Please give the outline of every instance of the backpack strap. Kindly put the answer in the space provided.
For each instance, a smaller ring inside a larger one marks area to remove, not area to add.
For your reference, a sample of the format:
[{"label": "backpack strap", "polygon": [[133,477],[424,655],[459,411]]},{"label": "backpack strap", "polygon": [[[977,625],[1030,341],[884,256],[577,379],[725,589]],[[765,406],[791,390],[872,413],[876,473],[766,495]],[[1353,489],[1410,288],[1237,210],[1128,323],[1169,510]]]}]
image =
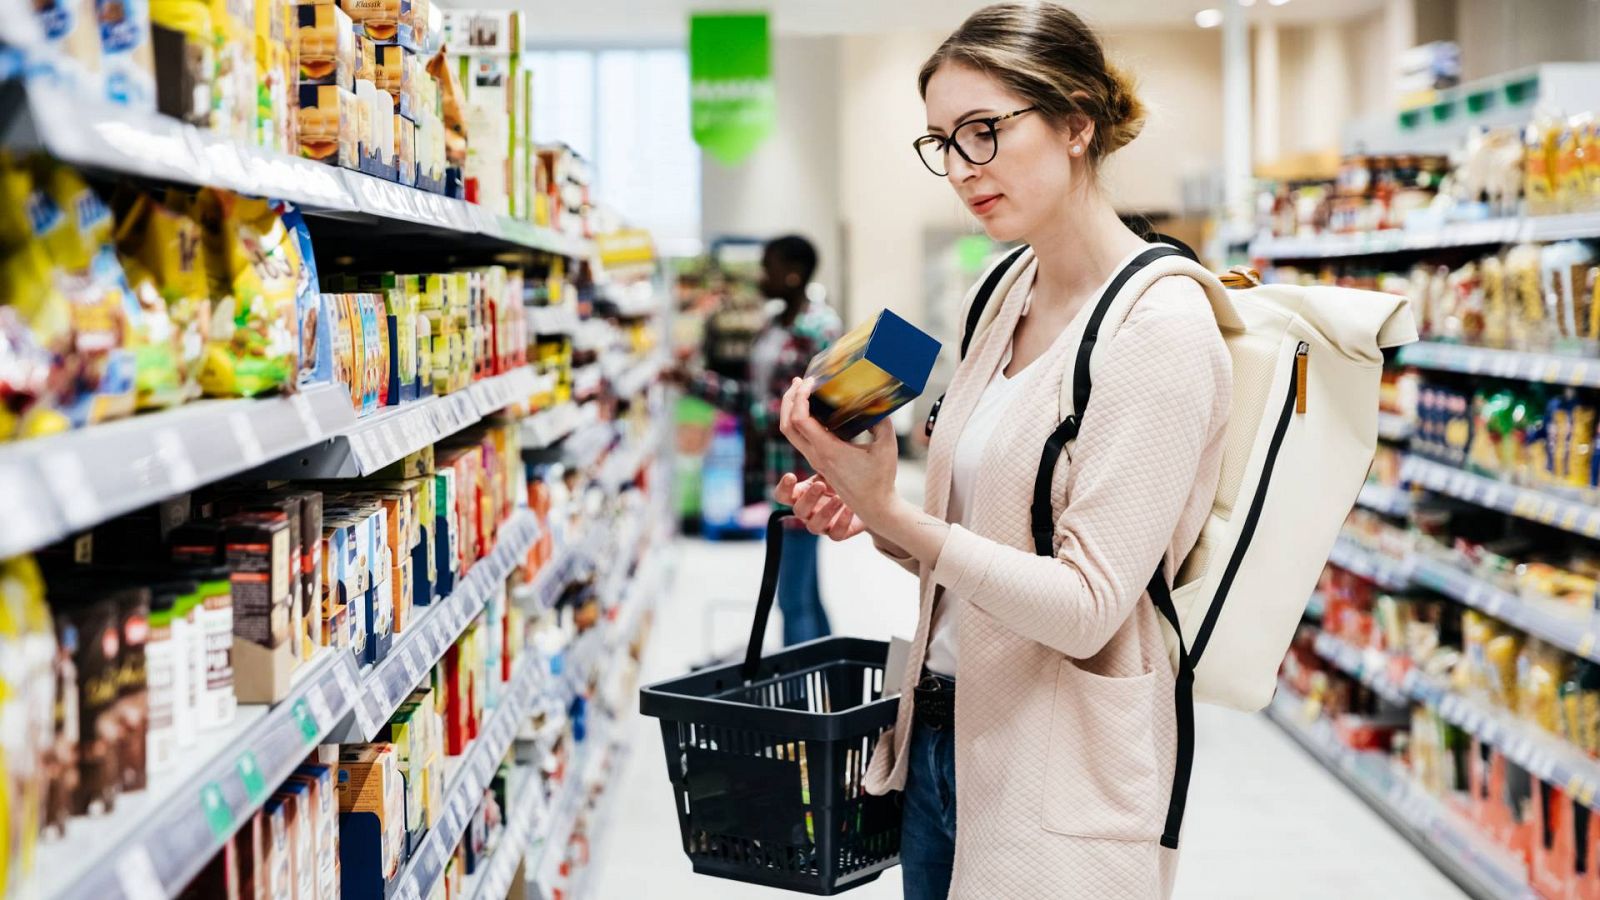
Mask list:
[{"label": "backpack strap", "polygon": [[1076,354],[1072,376],[1072,410],[1049,436],[1042,451],[1035,481],[1031,511],[1031,528],[1036,554],[1043,556],[1054,556],[1053,540],[1054,520],[1051,490],[1057,460],[1068,444],[1075,440],[1090,397],[1092,386],[1091,361],[1100,330],[1112,305],[1129,281],[1151,264],[1165,257],[1182,255],[1181,251],[1167,245],[1156,245],[1141,253],[1115,275],[1098,300],[1088,320]]},{"label": "backpack strap", "polygon": [[[1008,253],[991,268],[974,293],[970,301],[966,306],[963,336],[961,342],[959,359],[964,359],[984,319],[989,301],[1018,260],[1031,249],[1026,245],[1022,245]],[[934,403],[925,424],[925,435],[931,438],[944,398],[943,393]]]},{"label": "backpack strap", "polygon": [[[1091,357],[1110,309],[1128,283],[1149,266],[1165,258],[1187,255],[1173,246],[1158,244],[1139,254],[1111,280],[1089,317],[1075,357],[1072,378],[1072,409],[1045,442],[1035,480],[1031,511],[1031,529],[1037,555],[1054,556],[1052,486],[1056,464],[1067,446],[1077,438],[1092,390]],[[1193,695],[1195,659],[1185,646],[1180,621],[1159,560],[1147,588],[1158,611],[1178,635],[1179,667],[1175,689],[1175,711],[1178,736],[1173,784],[1160,845],[1176,850],[1191,777],[1195,741]]]}]

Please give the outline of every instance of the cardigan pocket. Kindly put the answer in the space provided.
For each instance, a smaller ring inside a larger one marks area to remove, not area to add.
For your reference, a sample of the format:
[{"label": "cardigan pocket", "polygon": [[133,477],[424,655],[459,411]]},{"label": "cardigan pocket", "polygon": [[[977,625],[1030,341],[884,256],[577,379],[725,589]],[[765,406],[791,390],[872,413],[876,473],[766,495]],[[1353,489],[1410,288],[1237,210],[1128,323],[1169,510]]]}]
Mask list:
[{"label": "cardigan pocket", "polygon": [[1058,668],[1042,795],[1041,825],[1045,830],[1065,835],[1134,841],[1155,841],[1160,837],[1167,796],[1161,788],[1156,759],[1153,726],[1157,673],[1152,671],[1132,678],[1112,678],[1088,672],[1063,659]]}]

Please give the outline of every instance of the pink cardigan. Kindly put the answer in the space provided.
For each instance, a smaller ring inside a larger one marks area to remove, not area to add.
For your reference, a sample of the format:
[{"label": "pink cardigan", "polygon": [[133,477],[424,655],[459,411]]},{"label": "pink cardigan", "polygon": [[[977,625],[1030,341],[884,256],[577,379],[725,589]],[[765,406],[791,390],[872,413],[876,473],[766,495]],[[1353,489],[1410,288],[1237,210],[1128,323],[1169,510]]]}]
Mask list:
[{"label": "pink cardigan", "polygon": [[[905,786],[911,713],[912,690],[925,658],[932,612],[941,588],[957,590],[967,601],[958,624],[961,659],[956,717],[957,841],[952,898],[1150,898],[1170,895],[1178,854],[1159,847],[1175,757],[1174,678],[1156,612],[1143,590],[1159,559],[1169,576],[1201,532],[1217,483],[1232,380],[1230,360],[1206,298],[1196,283],[1184,277],[1159,279],[1140,299],[1100,355],[1082,434],[1055,472],[1056,558],[1035,556],[1028,524],[1032,487],[1042,445],[1057,423],[1059,385],[1072,369],[1071,339],[1059,338],[1033,366],[986,451],[969,528],[954,525],[934,567],[896,558],[920,578],[920,611],[895,726],[877,746],[865,784],[875,794]],[[956,441],[1009,344],[1034,277],[1031,265],[1008,292],[999,313],[955,372],[931,446],[927,469],[926,510],[942,518],[946,513]]]}]

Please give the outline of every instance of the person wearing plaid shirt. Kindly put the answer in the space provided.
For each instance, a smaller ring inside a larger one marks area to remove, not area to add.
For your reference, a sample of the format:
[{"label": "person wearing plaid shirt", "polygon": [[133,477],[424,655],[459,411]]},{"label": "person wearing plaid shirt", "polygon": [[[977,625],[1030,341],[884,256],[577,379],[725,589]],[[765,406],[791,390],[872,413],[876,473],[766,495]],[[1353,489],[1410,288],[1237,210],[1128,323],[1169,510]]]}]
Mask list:
[{"label": "person wearing plaid shirt", "polygon": [[[780,432],[779,423],[782,397],[794,379],[803,377],[809,360],[839,337],[839,319],[827,306],[810,303],[805,293],[817,266],[817,251],[807,239],[793,235],[774,239],[764,246],[760,288],[766,297],[783,301],[782,311],[760,331],[752,344],[746,378],[731,378],[706,370],[690,381],[689,391],[738,418],[748,431],[746,444],[759,461],[746,462],[763,467],[769,492],[785,474],[794,473],[803,480],[815,472]],[[778,585],[778,604],[782,615],[785,646],[827,636],[831,632],[818,584],[818,537],[791,521],[785,527]]]}]

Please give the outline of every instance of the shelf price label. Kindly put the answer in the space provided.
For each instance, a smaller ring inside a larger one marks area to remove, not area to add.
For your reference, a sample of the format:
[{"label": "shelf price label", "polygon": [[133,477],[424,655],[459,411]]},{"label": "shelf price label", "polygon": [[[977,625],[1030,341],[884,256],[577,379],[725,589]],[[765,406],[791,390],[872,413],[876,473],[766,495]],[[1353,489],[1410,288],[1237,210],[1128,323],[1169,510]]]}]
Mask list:
[{"label": "shelf price label", "polygon": [[233,832],[232,824],[233,814],[227,803],[221,787],[216,781],[208,781],[202,787],[200,793],[200,802],[202,813],[214,840],[223,841]]},{"label": "shelf price label", "polygon": [[237,761],[235,769],[245,788],[246,794],[251,804],[259,804],[265,799],[266,791],[264,776],[253,751],[246,750]]},{"label": "shelf price label", "polygon": [[315,744],[319,735],[319,725],[315,716],[311,710],[309,704],[304,697],[292,703],[291,712],[303,740],[309,745]]}]

